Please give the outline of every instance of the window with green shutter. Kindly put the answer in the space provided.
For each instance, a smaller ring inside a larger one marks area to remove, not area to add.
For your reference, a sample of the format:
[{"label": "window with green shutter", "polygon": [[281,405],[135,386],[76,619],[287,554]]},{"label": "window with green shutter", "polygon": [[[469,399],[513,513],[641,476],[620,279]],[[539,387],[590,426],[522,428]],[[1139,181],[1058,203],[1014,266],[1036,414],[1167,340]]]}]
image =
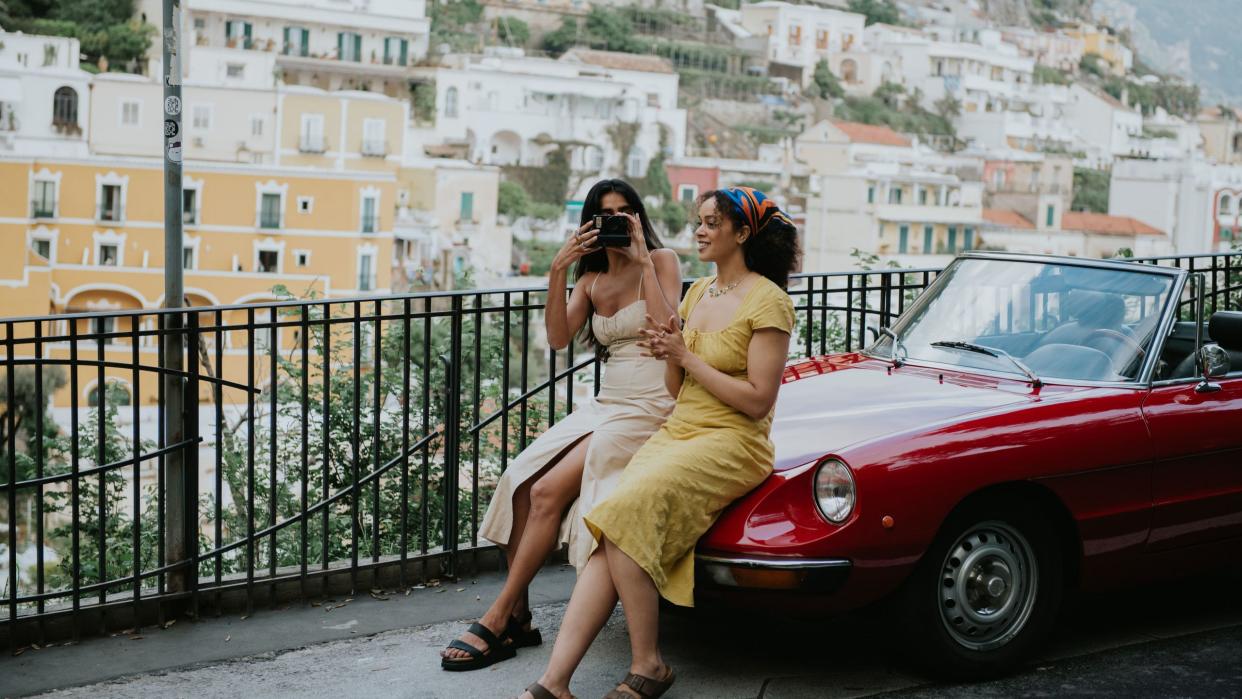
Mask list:
[{"label": "window with green shutter", "polygon": [[338,32],[338,59],[342,61],[361,62],[361,38],[360,34],[349,32]]},{"label": "window with green shutter", "polygon": [[407,40],[396,37],[387,37],[385,40],[384,64],[389,65],[399,65],[403,66],[407,64],[408,48],[408,44]]},{"label": "window with green shutter", "polygon": [[1054,225],[1054,221],[1055,207],[1052,205],[1048,205],[1046,208],[1046,226],[1050,227]]},{"label": "window with green shutter", "polygon": [[304,57],[308,56],[309,31],[303,27],[284,27],[284,31],[283,54],[288,55]]},{"label": "window with green shutter", "polygon": [[963,250],[972,250],[974,242],[973,240],[974,234],[974,230],[967,226],[964,230]]},{"label": "window with green shutter", "polygon": [[957,253],[957,230],[955,226],[950,226],[948,229],[948,253]]},{"label": "window with green shutter", "polygon": [[474,197],[472,192],[462,192],[460,198],[460,205],[459,220],[468,222],[473,220],[473,203]]},{"label": "window with green shutter", "polygon": [[929,254],[933,252],[933,227],[930,225],[925,225],[923,233],[923,254]]},{"label": "window with green shutter", "polygon": [[901,225],[899,229],[899,254],[906,254],[908,250],[909,226],[905,225]]}]

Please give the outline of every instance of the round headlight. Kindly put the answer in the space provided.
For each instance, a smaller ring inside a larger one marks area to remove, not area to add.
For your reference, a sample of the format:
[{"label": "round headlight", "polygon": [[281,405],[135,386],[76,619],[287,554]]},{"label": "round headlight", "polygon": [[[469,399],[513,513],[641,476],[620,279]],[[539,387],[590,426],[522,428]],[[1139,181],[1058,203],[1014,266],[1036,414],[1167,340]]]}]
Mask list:
[{"label": "round headlight", "polygon": [[856,499],[855,486],[851,471],[847,465],[837,459],[828,459],[821,463],[816,472],[814,486],[816,500],[821,513],[828,521],[838,525],[843,522],[851,515]]}]

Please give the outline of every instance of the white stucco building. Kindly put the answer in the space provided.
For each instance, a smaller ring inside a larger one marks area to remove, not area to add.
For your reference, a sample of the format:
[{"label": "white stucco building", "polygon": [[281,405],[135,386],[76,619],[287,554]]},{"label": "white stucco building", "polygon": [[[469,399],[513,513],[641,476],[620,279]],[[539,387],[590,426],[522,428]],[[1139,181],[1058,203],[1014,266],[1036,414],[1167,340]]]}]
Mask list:
[{"label": "white stucco building", "polygon": [[810,84],[816,64],[822,60],[838,64],[848,55],[861,54],[865,21],[864,15],[809,4],[797,5],[776,0],[767,0],[760,2],[743,4],[740,9],[740,24],[752,36],[758,38],[764,58],[769,64],[769,74],[786,77],[803,86]]},{"label": "white stucco building", "polygon": [[1113,164],[1110,186],[1109,210],[1111,214],[1132,216],[1152,226],[1168,232],[1178,253],[1189,254],[1227,250],[1242,237],[1242,166],[1214,164],[1202,159],[1167,161],[1122,159]]},{"label": "white stucco building", "polygon": [[1070,87],[1070,98],[1065,110],[1066,122],[1081,136],[1080,148],[1087,153],[1086,164],[1097,166],[1107,165],[1115,158],[1124,156],[1145,157],[1144,144],[1139,141],[1143,134],[1143,118],[1140,112],[1102,91],[1076,83]]},{"label": "white stucco building", "polygon": [[[182,5],[184,61],[192,73],[199,49],[206,48],[268,53],[284,82],[328,89],[361,89],[406,97],[411,67],[427,55],[430,27],[425,0],[367,0],[363,2],[344,2],[340,0],[185,0]],[[140,0],[138,10],[150,22],[159,27],[162,10],[161,0]],[[160,42],[152,42],[151,59],[159,59]]]},{"label": "white stucco building", "polygon": [[86,134],[91,107],[90,74],[79,68],[79,40],[70,38],[0,32],[0,153],[14,155],[39,155],[53,157],[84,157],[87,153]]},{"label": "white stucco building", "polygon": [[970,32],[968,41],[942,28],[932,28],[939,33],[925,33],[888,25],[876,24],[866,29],[866,46],[872,51],[889,58],[901,83],[912,93],[916,88],[922,93],[922,105],[930,109],[948,94],[960,101],[962,114],[1008,110],[1011,103],[1022,103],[1033,84],[1034,59],[1020,54],[1016,46],[1003,41],[999,31],[987,29]]},{"label": "white stucco building", "polygon": [[[518,50],[502,55],[454,55],[436,72],[437,108],[434,140],[460,143],[470,161],[491,165],[543,165],[549,152],[562,145],[569,150],[571,169],[583,173],[614,172],[636,177],[644,175],[649,161],[663,146],[671,158],[683,155],[686,130],[686,111],[678,107],[678,75],[666,61],[657,57],[574,49],[557,59],[523,56]],[[633,129],[633,145],[623,155],[609,131]]]},{"label": "white stucco building", "polygon": [[981,159],[942,155],[885,127],[826,120],[808,129],[796,141],[796,156],[810,170],[810,192],[807,199],[804,270],[819,271],[845,268],[851,265],[850,251],[855,248],[888,256],[912,265],[942,264],[957,252],[978,247],[982,215]]}]

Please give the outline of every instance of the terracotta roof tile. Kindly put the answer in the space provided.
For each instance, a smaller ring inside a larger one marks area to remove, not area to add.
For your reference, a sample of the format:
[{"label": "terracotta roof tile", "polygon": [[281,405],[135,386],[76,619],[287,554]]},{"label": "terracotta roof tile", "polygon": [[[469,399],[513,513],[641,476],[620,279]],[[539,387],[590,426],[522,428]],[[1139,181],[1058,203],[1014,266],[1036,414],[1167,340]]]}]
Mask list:
[{"label": "terracotta roof tile", "polygon": [[887,126],[833,120],[832,124],[846,134],[850,141],[856,143],[865,143],[903,147],[908,147],[912,144],[908,138],[899,134]]},{"label": "terracotta roof tile", "polygon": [[1088,232],[1098,234],[1123,236],[1142,235],[1165,235],[1162,231],[1131,217],[1113,216],[1098,213],[1076,212],[1065,212],[1062,218],[1062,229],[1067,230]]},{"label": "terracotta roof tile", "polygon": [[674,72],[672,65],[667,59],[657,56],[604,51],[581,48],[573,48],[566,52],[560,59],[588,64],[616,70],[622,70],[669,74]]},{"label": "terracotta roof tile", "polygon": [[1015,211],[1003,209],[989,209],[985,208],[983,211],[983,217],[986,221],[1012,228],[1029,229],[1034,229],[1035,227],[1033,223]]}]

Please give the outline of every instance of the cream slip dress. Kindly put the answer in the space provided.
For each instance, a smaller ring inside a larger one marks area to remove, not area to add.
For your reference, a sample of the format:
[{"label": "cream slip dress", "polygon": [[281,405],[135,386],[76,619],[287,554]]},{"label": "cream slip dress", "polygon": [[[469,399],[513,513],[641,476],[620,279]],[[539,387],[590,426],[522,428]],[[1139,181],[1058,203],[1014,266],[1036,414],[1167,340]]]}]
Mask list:
[{"label": "cream slip dress", "polygon": [[642,280],[640,276],[638,299],[609,317],[594,312],[591,323],[596,340],[607,349],[600,390],[595,398],[575,410],[536,439],[513,461],[500,479],[480,528],[481,537],[503,546],[508,545],[512,530],[514,493],[525,482],[539,473],[582,438],[593,434],[587,451],[579,496],[561,523],[559,542],[568,545],[569,560],[580,572],[593,550],[593,539],[582,518],[616,486],[624,469],[634,454],[662,425],[674,408],[674,399],[668,393],[664,382],[665,362],[644,355],[637,343],[645,326],[646,302],[641,298]]}]

